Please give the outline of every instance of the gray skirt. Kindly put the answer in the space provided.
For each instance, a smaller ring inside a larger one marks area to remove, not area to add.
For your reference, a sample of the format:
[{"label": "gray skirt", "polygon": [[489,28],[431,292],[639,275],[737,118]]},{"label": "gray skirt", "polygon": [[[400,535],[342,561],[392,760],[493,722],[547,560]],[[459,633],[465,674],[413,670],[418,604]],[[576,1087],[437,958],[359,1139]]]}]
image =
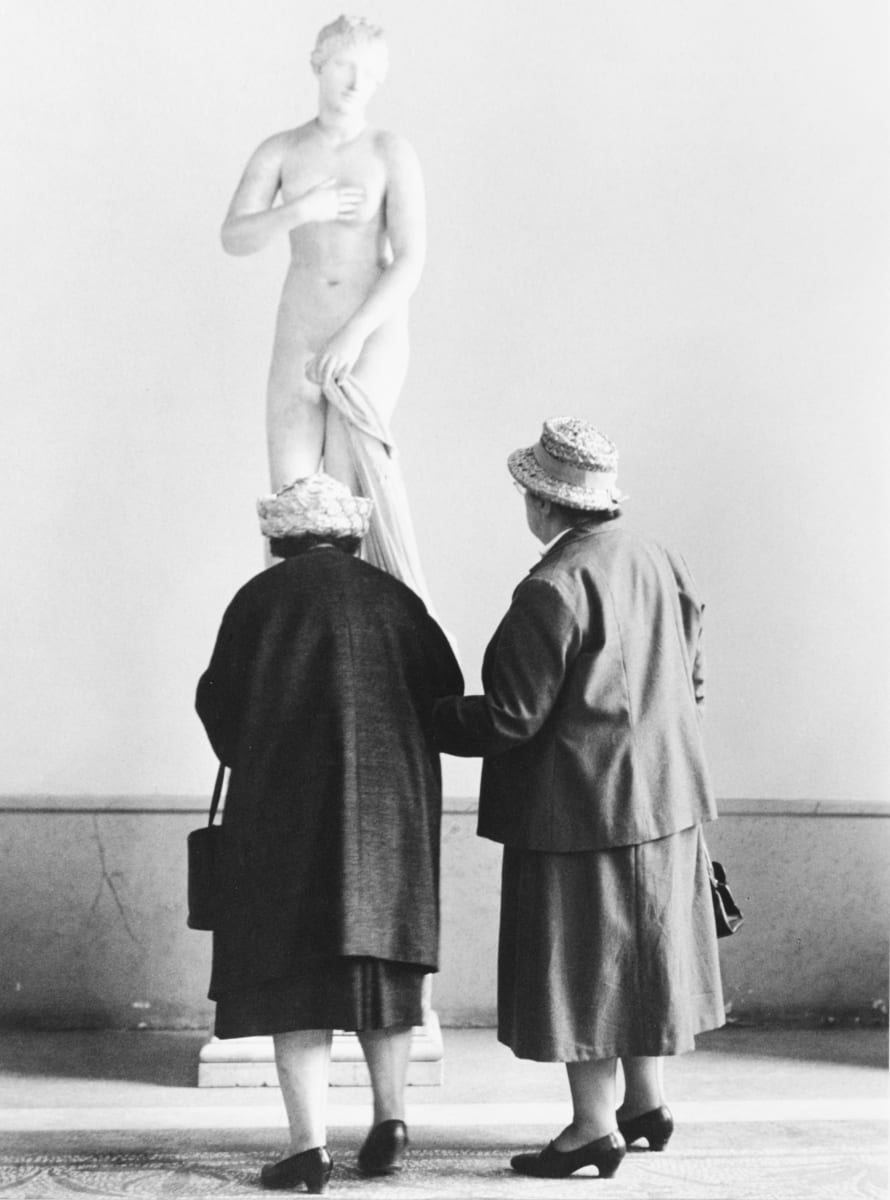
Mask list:
[{"label": "gray skirt", "polygon": [[498,973],[498,1037],[519,1057],[542,1061],[576,1061],[624,1056],[660,1056],[692,1051],[696,1034],[725,1024],[715,925],[702,829],[697,826],[656,841],[601,851],[549,853],[504,847]]}]

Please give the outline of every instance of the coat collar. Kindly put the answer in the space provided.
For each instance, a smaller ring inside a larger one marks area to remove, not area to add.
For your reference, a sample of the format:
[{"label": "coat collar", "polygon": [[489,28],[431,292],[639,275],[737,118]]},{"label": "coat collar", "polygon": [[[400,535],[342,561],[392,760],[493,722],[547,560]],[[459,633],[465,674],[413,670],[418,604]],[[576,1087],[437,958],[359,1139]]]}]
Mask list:
[{"label": "coat collar", "polygon": [[529,574],[541,567],[557,559],[568,546],[586,537],[595,536],[615,531],[620,525],[622,519],[620,516],[606,522],[582,521],[565,531],[545,548],[538,563],[531,568]]}]

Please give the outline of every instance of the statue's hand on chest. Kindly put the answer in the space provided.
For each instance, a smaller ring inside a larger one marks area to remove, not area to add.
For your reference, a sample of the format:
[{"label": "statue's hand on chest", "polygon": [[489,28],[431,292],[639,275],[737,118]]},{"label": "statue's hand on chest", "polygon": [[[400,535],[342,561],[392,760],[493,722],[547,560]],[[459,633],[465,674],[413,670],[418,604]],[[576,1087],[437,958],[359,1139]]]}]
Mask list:
[{"label": "statue's hand on chest", "polygon": [[313,219],[342,220],[364,223],[372,221],[381,209],[386,189],[386,174],[382,163],[376,158],[367,154],[349,154],[342,152],[312,156],[311,161],[283,165],[281,194],[285,202],[305,195],[315,189],[324,194],[325,204],[320,204],[322,196],[316,196],[314,206],[319,209],[319,215]]}]

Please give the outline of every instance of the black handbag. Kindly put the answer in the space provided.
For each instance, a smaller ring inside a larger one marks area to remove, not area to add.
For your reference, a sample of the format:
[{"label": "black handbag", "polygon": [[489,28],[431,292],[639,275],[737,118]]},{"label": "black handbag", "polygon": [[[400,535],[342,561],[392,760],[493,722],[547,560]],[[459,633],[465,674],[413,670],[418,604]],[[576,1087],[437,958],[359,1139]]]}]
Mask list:
[{"label": "black handbag", "polygon": [[190,928],[200,930],[214,930],[224,899],[225,891],[223,849],[224,845],[224,830],[222,825],[213,825],[221,796],[226,764],[220,763],[216,778],[207,825],[189,833],[187,840],[188,858],[188,914],[187,923]]},{"label": "black handbag", "polygon": [[718,938],[730,936],[735,933],[743,922],[744,916],[736,904],[726,879],[725,871],[721,863],[710,860],[709,872],[716,929]]}]

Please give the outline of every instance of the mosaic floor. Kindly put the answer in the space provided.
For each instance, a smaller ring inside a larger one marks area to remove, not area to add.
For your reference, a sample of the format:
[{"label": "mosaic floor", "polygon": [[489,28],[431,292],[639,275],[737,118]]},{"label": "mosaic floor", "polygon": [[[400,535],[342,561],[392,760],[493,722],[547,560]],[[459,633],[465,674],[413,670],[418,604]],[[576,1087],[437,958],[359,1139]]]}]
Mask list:
[{"label": "mosaic floor", "polygon": [[[336,1164],[329,1194],[334,1197],[548,1200],[557,1197],[635,1200],[888,1200],[887,1030],[758,1029],[738,1027],[705,1036],[697,1052],[671,1063],[671,1097],[678,1128],[665,1154],[631,1151],[614,1180],[579,1174],[565,1181],[528,1180],[509,1171],[511,1154],[540,1147],[566,1120],[568,1103],[564,1074],[557,1064],[522,1064],[497,1045],[491,1030],[445,1030],[447,1069],[442,1087],[408,1096],[412,1146],[406,1171],[391,1180],[367,1180],[356,1172],[355,1157],[371,1115],[366,1089],[332,1089],[328,1107],[331,1151]],[[196,1200],[260,1198],[259,1168],[286,1155],[286,1126],[280,1095],[269,1089],[195,1088],[198,1043],[190,1034],[61,1034],[0,1036],[0,1200],[72,1200],[90,1197]]]},{"label": "mosaic floor", "polygon": [[[776,1125],[702,1126],[684,1131],[683,1144],[660,1155],[632,1150],[614,1179],[596,1184],[593,1171],[560,1181],[522,1179],[508,1169],[509,1156],[523,1142],[500,1131],[466,1148],[415,1143],[407,1169],[398,1177],[372,1181],[359,1175],[354,1165],[355,1140],[331,1140],[336,1166],[329,1193],[393,1198],[538,1198],[587,1196],[590,1188],[615,1200],[658,1200],[663,1197],[712,1200],[887,1200],[886,1128],[880,1123],[857,1126],[827,1123],[819,1128]],[[0,1197],[33,1200],[70,1200],[74,1197],[166,1198],[231,1200],[264,1194],[257,1181],[261,1165],[285,1151],[268,1143],[221,1149],[179,1138],[160,1148],[137,1149],[138,1137],[107,1136],[89,1149],[21,1150],[0,1154]],[[226,1139],[217,1132],[215,1145]]]}]

